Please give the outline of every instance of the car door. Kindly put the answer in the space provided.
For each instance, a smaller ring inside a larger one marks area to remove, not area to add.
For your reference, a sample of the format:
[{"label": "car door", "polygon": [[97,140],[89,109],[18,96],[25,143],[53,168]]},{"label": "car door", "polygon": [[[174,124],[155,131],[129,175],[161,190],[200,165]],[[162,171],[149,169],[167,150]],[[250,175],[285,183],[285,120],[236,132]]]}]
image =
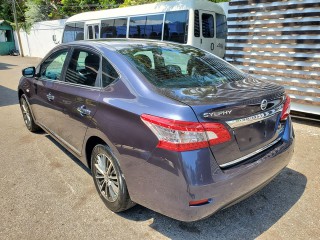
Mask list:
[{"label": "car door", "polygon": [[69,147],[76,154],[80,155],[84,138],[88,127],[95,127],[95,122],[93,119],[97,106],[97,102],[100,92],[100,81],[101,77],[100,68],[101,57],[100,54],[91,49],[74,47],[69,60],[65,75],[64,82],[57,82],[55,88],[55,103],[57,108],[62,109],[63,114],[61,116],[57,121],[57,128],[55,132],[59,140]]},{"label": "car door", "polygon": [[64,47],[54,52],[46,59],[42,63],[39,68],[39,71],[36,77],[32,80],[34,92],[30,101],[34,115],[38,123],[47,130],[54,132],[56,125],[56,119],[59,119],[62,111],[60,108],[55,105],[55,83],[63,80],[63,71],[69,49],[70,48]]}]

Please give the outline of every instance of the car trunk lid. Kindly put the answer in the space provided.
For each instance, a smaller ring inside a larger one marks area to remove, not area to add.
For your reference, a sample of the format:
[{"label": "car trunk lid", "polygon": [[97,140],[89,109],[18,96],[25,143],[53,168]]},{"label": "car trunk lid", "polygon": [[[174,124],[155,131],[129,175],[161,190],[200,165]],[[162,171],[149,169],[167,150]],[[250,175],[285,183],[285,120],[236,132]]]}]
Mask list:
[{"label": "car trunk lid", "polygon": [[227,167],[244,160],[253,155],[252,154],[276,143],[280,136],[282,131],[281,125],[279,121],[284,101],[284,88],[280,86],[252,78],[249,76],[242,80],[222,84],[219,86],[210,86],[193,88],[171,89],[161,89],[162,94],[189,105],[192,108],[200,122],[219,122],[224,124],[228,129],[231,135],[231,141],[216,145],[210,147],[212,152],[218,163],[222,167]]}]

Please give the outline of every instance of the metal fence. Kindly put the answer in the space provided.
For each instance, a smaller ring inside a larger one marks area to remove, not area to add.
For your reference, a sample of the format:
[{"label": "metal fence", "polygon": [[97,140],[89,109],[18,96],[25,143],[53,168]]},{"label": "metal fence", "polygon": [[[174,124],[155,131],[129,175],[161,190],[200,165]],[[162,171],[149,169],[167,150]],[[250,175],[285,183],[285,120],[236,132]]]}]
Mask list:
[{"label": "metal fence", "polygon": [[259,78],[278,83],[284,86],[287,93],[292,97],[292,106],[293,110],[320,115],[320,4],[319,0],[299,0],[233,0],[229,2],[228,17],[228,26],[229,30],[227,44],[226,60],[243,70]]}]

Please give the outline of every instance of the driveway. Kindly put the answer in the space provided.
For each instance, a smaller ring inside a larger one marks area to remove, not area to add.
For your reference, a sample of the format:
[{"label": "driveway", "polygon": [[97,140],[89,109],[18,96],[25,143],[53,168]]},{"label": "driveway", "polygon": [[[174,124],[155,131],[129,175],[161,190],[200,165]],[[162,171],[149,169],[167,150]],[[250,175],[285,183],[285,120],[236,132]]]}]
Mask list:
[{"label": "driveway", "polygon": [[141,206],[137,206],[125,213],[115,214],[109,211],[104,205],[97,194],[89,171],[76,159],[45,133],[33,134],[28,132],[24,124],[18,103],[16,88],[21,74],[21,69],[28,66],[36,65],[39,59],[4,56],[0,56],[0,212],[0,239],[185,239],[320,239],[320,123],[294,120],[294,125],[296,136],[295,154],[289,165],[272,182],[259,192],[247,199],[206,219],[193,223],[185,223],[174,220],[152,211]]}]

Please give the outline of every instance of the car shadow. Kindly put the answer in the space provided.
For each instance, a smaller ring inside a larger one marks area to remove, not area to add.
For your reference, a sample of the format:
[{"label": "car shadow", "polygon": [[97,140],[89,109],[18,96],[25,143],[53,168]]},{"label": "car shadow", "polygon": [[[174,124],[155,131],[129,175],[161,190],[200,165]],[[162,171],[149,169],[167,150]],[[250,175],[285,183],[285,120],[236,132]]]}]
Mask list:
[{"label": "car shadow", "polygon": [[17,91],[5,87],[0,85],[0,107],[12,105],[19,104],[18,97]]},{"label": "car shadow", "polygon": [[121,216],[130,220],[137,221],[152,221],[149,226],[156,231],[171,239],[254,239],[274,225],[301,197],[306,187],[307,182],[307,178],[302,174],[289,168],[285,168],[274,180],[261,190],[245,200],[233,206],[216,213],[210,217],[196,222],[187,223],[178,221],[167,217],[138,205],[128,211],[118,214]]},{"label": "car shadow", "polygon": [[0,70],[5,70],[10,69],[16,66],[18,65],[16,65],[5,63],[0,62]]},{"label": "car shadow", "polygon": [[45,132],[43,131],[42,133],[46,135],[44,136],[50,140],[50,141],[54,143],[56,147],[57,147],[62,151],[81,168],[87,173],[90,175],[91,175],[91,170],[77,158],[64,147],[51,136]]}]

